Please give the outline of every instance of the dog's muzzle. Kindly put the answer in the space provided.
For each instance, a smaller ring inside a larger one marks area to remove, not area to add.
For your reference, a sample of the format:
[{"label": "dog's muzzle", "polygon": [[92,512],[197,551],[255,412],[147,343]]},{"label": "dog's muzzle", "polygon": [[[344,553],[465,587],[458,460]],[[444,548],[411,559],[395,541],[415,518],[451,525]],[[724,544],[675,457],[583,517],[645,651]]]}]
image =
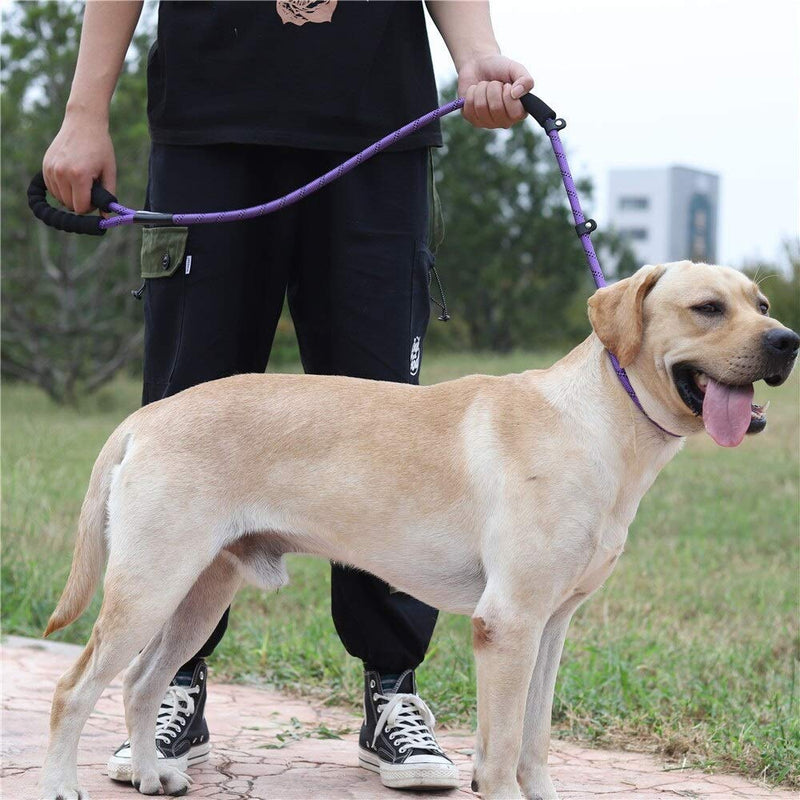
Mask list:
[{"label": "dog's muzzle", "polygon": [[766,407],[753,403],[753,382],[763,379],[769,386],[777,386],[785,382],[792,370],[800,348],[800,337],[789,328],[772,328],[762,335],[762,353],[758,373],[732,383],[726,383],[697,365],[686,363],[675,365],[672,370],[675,387],[684,403],[695,415],[702,418],[706,430],[718,444],[725,446],[737,446],[745,435],[761,432],[766,426]]},{"label": "dog's muzzle", "polygon": [[774,328],[765,332],[763,338],[765,358],[765,382],[771,386],[777,386],[785,382],[791,372],[800,349],[800,336],[789,328]]}]

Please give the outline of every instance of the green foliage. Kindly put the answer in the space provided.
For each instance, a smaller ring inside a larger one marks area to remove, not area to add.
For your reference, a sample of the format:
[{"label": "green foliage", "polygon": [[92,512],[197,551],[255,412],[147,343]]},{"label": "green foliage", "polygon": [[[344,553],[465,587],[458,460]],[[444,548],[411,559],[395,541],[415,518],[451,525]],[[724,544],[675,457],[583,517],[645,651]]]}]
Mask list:
[{"label": "green foliage", "polygon": [[[27,209],[26,190],[31,177],[41,168],[42,156],[61,126],[77,54],[83,3],[77,2],[16,3],[3,8],[2,70],[3,88],[0,100],[3,123],[2,154],[3,344],[3,374],[37,383],[56,400],[73,402],[80,393],[98,388],[139,351],[141,307],[130,297],[129,290],[138,286],[138,232],[116,231],[102,240],[60,233],[37,222]],[[146,34],[136,36],[112,103],[111,132],[116,147],[118,179],[128,198],[144,197],[148,147],[145,92]]]}]

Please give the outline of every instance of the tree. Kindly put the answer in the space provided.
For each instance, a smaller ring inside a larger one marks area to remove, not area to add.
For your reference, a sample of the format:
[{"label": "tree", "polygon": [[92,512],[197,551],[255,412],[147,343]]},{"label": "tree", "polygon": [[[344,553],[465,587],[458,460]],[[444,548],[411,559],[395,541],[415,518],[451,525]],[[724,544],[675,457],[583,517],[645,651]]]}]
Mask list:
[{"label": "tree", "polygon": [[[32,175],[40,169],[42,156],[58,130],[64,111],[77,55],[83,2],[55,2],[14,4],[3,10],[2,73],[2,229],[3,267],[2,328],[2,374],[35,383],[58,402],[74,402],[79,395],[99,387],[138,354],[142,340],[140,311],[129,291],[138,286],[138,231],[117,229],[100,239],[60,233],[35,220],[27,208],[26,189]],[[112,103],[112,134],[117,156],[120,183],[127,197],[142,199],[146,182],[148,141],[145,107],[146,33],[136,36]]]},{"label": "tree", "polygon": [[[436,162],[437,185],[444,216],[445,233],[437,258],[454,317],[462,317],[469,348],[508,352],[512,348],[534,348],[561,343],[588,332],[584,299],[593,291],[581,243],[575,232],[559,170],[546,136],[529,121],[504,132],[476,129],[454,116],[443,119],[444,147]],[[626,268],[628,255],[617,238],[593,235],[594,246],[610,249]],[[591,200],[591,183],[580,179],[577,183],[583,204]],[[579,291],[580,314],[570,313]]]}]

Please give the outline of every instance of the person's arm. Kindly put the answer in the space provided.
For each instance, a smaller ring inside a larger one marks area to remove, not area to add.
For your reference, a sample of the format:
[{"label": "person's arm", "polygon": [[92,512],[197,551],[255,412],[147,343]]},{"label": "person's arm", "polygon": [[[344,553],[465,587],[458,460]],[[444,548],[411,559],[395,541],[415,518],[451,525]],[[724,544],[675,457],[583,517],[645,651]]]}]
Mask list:
[{"label": "person's arm", "polygon": [[90,196],[92,182],[97,179],[113,194],[116,189],[116,161],[108,127],[110,102],[143,5],[142,0],[89,0],[85,7],[78,59],[62,126],[44,156],[43,167],[45,182],[51,194],[73,211],[83,214],[91,209]]},{"label": "person's arm", "polygon": [[518,98],[533,88],[534,81],[524,66],[502,55],[493,32],[488,3],[477,0],[427,0],[427,8],[451,55],[458,74],[458,93],[466,98],[463,112],[464,117],[475,126],[488,128],[507,127],[527,116]]}]

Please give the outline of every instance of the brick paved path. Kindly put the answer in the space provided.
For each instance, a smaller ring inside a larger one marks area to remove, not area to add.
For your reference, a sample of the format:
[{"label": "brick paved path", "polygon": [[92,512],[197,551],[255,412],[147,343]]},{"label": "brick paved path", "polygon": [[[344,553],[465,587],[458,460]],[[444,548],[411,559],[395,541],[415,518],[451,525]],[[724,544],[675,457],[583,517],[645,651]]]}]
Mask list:
[{"label": "brick paved path", "polygon": [[[460,766],[462,788],[437,794],[403,793],[383,788],[377,775],[357,767],[356,744],[359,719],[347,711],[320,706],[255,687],[212,683],[209,690],[208,717],[214,746],[210,761],[190,771],[195,782],[188,796],[218,800],[296,800],[348,798],[410,800],[429,798],[475,798],[470,788],[472,734],[446,731],[438,737]],[[563,800],[606,797],[616,800],[639,800],[675,798],[749,798],[798,798],[795,792],[772,790],[738,777],[671,768],[642,754],[594,750],[563,742],[554,742],[550,758],[554,780]],[[0,795],[5,800],[35,800],[39,768],[46,745],[50,703],[55,682],[81,650],[75,646],[9,636],[0,650],[2,673],[2,779]],[[111,782],[104,774],[105,760],[126,736],[122,708],[120,679],[107,689],[83,732],[79,754],[79,776],[94,800],[135,800],[141,796],[130,787]],[[341,734],[341,739],[320,738],[327,729]]]}]

